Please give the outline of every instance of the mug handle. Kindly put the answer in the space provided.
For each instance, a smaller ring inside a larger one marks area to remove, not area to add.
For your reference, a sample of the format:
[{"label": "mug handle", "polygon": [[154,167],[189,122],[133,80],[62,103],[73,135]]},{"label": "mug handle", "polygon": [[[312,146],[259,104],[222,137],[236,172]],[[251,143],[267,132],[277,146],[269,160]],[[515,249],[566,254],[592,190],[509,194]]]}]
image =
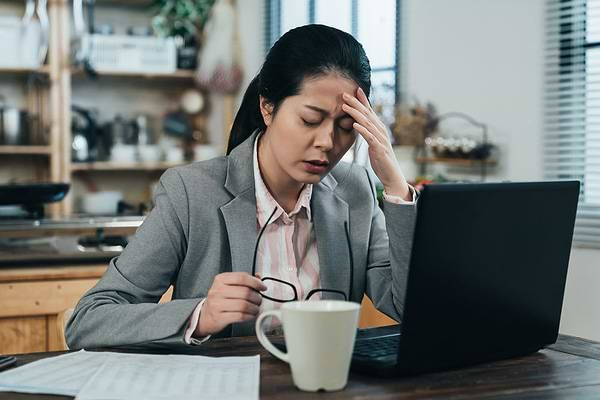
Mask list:
[{"label": "mug handle", "polygon": [[289,363],[289,355],[276,348],[270,341],[265,334],[262,328],[262,324],[266,317],[270,316],[274,316],[281,320],[282,318],[282,314],[280,310],[270,310],[260,314],[256,321],[255,328],[258,339],[262,346],[273,355],[284,362]]}]

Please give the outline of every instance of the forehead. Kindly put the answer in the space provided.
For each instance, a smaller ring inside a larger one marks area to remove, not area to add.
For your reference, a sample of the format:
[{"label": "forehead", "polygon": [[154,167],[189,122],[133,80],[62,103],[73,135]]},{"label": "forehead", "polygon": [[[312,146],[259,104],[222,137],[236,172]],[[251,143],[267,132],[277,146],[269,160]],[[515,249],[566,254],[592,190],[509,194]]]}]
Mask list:
[{"label": "forehead", "polygon": [[343,103],[342,97],[343,93],[348,93],[355,96],[359,85],[354,81],[337,74],[329,74],[321,77],[305,79],[300,91],[295,100],[303,104],[308,103],[315,106],[329,110],[340,108]]}]

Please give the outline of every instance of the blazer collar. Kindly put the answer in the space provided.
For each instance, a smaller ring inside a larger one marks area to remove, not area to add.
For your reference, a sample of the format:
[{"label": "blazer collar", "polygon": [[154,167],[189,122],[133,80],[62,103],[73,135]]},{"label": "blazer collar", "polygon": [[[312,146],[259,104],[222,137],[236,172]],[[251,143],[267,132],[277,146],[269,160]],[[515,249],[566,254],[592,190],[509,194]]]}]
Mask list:
[{"label": "blazer collar", "polygon": [[228,157],[228,161],[225,185],[225,187],[234,197],[245,191],[254,187],[253,158],[253,153],[254,143],[260,130],[256,129],[247,139],[232,150]]}]

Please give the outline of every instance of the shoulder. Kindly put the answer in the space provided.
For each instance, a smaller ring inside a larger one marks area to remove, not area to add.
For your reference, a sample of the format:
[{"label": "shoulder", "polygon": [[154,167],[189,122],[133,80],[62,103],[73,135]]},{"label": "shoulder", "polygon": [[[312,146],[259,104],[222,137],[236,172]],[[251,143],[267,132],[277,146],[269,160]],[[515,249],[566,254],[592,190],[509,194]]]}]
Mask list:
[{"label": "shoulder", "polygon": [[181,166],[170,168],[163,174],[160,180],[165,185],[182,185],[186,187],[200,184],[207,185],[214,185],[223,186],[225,181],[227,170],[227,157],[223,156],[208,160],[196,162]]},{"label": "shoulder", "polygon": [[[189,164],[168,169],[160,178],[160,183],[164,188],[169,197],[184,195],[193,202],[200,200],[213,200],[217,202],[226,201],[229,196],[227,196],[224,186],[227,174],[227,157],[218,157],[213,159]],[[224,199],[220,198],[224,195]]]}]

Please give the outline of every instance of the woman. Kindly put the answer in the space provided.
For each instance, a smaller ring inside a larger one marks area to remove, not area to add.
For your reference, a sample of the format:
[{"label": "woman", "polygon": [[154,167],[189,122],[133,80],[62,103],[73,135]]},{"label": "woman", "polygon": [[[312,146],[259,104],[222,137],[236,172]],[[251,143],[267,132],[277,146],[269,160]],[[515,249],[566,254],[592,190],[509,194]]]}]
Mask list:
[{"label": "woman", "polygon": [[[227,156],[168,170],[161,179],[155,195],[155,207],[121,256],[112,260],[104,277],[80,300],[67,326],[66,337],[70,348],[128,345],[157,345],[198,344],[212,336],[252,335],[253,321],[259,312],[293,299],[344,298],[359,303],[366,292],[379,310],[397,320],[401,318],[409,252],[415,213],[414,194],[400,171],[383,125],[369,105],[370,65],[362,47],[351,35],[327,26],[309,25],[289,31],[273,45],[258,76],[249,85],[231,131]],[[385,188],[384,214],[378,206],[371,178],[364,167],[339,162],[360,134],[367,142],[371,165]],[[173,300],[163,304],[156,303],[170,285],[174,285]]]}]

